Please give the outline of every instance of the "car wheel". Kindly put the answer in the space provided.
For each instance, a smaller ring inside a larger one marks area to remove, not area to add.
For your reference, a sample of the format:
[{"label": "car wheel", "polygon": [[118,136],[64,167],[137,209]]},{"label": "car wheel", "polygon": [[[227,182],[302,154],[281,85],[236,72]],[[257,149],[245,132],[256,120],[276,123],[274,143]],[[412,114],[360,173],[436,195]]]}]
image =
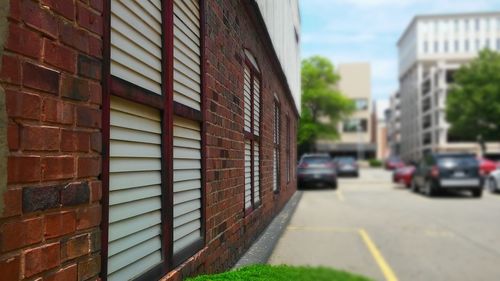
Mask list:
[{"label": "car wheel", "polygon": [[496,180],[493,178],[489,178],[488,183],[488,187],[491,193],[495,193],[498,192],[498,186]]},{"label": "car wheel", "polygon": [[332,185],[332,189],[336,190],[337,188],[337,182],[335,181]]},{"label": "car wheel", "polygon": [[480,198],[482,195],[482,189],[475,189],[470,192],[472,192],[472,196],[476,198]]},{"label": "car wheel", "polygon": [[436,193],[434,188],[433,187],[431,182],[430,181],[426,181],[425,186],[425,192],[428,197],[433,197],[435,194]]}]

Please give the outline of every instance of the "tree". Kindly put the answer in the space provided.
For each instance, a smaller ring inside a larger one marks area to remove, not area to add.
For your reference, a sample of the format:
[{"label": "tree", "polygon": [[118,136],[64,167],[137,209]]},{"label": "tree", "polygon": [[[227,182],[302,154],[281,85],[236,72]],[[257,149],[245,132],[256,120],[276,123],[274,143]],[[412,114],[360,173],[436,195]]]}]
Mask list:
[{"label": "tree", "polygon": [[[487,50],[480,52],[479,57],[475,59],[470,63],[462,66],[454,75],[454,83],[447,97],[446,106],[446,119],[451,125],[449,133],[453,136],[459,136],[459,139],[484,141],[500,140],[500,53]],[[484,151],[484,144],[482,144],[483,149]]]},{"label": "tree", "polygon": [[[354,102],[342,95],[335,87],[340,78],[335,72],[333,64],[326,58],[318,56],[314,56],[302,61],[302,89],[301,116],[299,125],[298,140],[299,144],[303,147],[312,148],[318,138],[328,138],[335,139],[339,136],[337,129],[338,123],[354,111]],[[321,122],[320,120],[328,120],[328,122]]]}]

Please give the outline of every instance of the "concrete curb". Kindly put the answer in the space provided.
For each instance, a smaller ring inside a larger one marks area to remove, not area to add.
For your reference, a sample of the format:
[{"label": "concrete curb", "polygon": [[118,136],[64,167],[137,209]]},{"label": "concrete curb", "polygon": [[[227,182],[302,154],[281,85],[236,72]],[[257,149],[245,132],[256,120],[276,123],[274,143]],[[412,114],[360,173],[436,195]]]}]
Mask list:
[{"label": "concrete curb", "polygon": [[232,269],[236,269],[245,266],[255,264],[263,264],[267,263],[278,241],[288,224],[302,196],[302,191],[297,191],[290,199],[285,206],[266,228],[256,241],[238,261]]}]

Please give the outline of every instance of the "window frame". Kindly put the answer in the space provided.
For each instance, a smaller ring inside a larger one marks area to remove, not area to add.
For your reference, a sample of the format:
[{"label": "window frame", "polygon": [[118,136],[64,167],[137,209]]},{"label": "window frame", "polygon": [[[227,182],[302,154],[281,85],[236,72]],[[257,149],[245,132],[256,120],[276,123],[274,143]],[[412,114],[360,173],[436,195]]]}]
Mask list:
[{"label": "window frame", "polygon": [[[162,141],[161,145],[162,155],[161,167],[162,181],[161,187],[162,193],[161,211],[162,215],[161,228],[162,243],[161,247],[162,257],[162,262],[133,280],[148,280],[160,278],[164,276],[187,259],[203,249],[206,243],[206,121],[206,110],[207,98],[205,94],[206,90],[205,59],[205,42],[204,38],[206,33],[205,23],[205,0],[199,0],[200,14],[200,93],[201,97],[200,110],[194,109],[173,100],[174,92],[173,88],[174,80],[173,76],[174,70],[174,0],[161,1],[162,33],[162,69],[161,96],[125,80],[111,75],[111,1],[104,1],[103,8],[103,57],[102,106],[102,172],[101,179],[102,183],[101,216],[101,270],[99,276],[103,281],[107,280],[109,216],[110,130],[110,99],[112,95],[122,98],[128,101],[148,106],[161,111],[162,122]],[[201,213],[200,223],[201,239],[188,246],[175,255],[173,253],[173,218],[173,121],[174,115],[195,121],[200,123],[201,145],[201,205],[200,209]]]},{"label": "window frame", "polygon": [[[262,76],[260,71],[256,65],[251,60],[247,55],[251,55],[253,56],[249,50],[245,49],[245,54],[244,69],[248,68],[250,75],[250,92],[251,96],[250,117],[250,132],[247,132],[244,125],[245,120],[243,117],[243,123],[244,143],[250,140],[251,153],[250,160],[251,182],[250,180],[251,190],[250,188],[251,202],[250,207],[246,208],[245,205],[245,198],[243,201],[243,207],[245,215],[248,215],[258,208],[262,205],[262,182],[261,178],[262,164],[261,158],[262,158],[261,132],[262,124],[262,99],[263,101],[262,92]],[[259,172],[259,201],[255,203],[255,145],[256,141],[259,147],[259,160],[258,164]],[[259,104],[259,120],[257,120],[259,127],[258,134],[255,134],[255,80],[256,78],[259,83],[259,100],[257,101]],[[243,110],[245,106],[244,97],[244,89],[243,92]],[[258,63],[254,56],[255,63]]]},{"label": "window frame", "polygon": [[291,180],[291,134],[291,130],[290,117],[287,113],[286,116],[286,165],[287,173],[287,185]]},{"label": "window frame", "polygon": [[281,153],[280,149],[281,139],[281,105],[279,100],[275,94],[273,106],[273,154],[275,151],[277,160],[275,164],[273,158],[273,169],[276,169],[276,189],[273,188],[274,195],[280,193],[281,189]]}]

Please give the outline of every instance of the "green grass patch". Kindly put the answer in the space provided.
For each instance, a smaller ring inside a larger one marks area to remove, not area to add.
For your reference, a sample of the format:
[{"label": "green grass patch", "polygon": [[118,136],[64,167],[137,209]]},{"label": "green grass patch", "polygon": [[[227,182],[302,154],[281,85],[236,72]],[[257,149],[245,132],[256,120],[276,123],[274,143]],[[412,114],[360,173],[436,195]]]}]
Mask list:
[{"label": "green grass patch", "polygon": [[228,280],[249,281],[288,281],[292,280],[309,281],[371,281],[371,279],[346,272],[323,267],[295,267],[283,265],[278,266],[264,265],[252,265],[235,270],[213,275],[204,275],[189,279],[189,281],[224,281]]},{"label": "green grass patch", "polygon": [[369,162],[370,167],[381,167],[383,163],[382,162],[382,161],[375,159],[370,159]]}]

